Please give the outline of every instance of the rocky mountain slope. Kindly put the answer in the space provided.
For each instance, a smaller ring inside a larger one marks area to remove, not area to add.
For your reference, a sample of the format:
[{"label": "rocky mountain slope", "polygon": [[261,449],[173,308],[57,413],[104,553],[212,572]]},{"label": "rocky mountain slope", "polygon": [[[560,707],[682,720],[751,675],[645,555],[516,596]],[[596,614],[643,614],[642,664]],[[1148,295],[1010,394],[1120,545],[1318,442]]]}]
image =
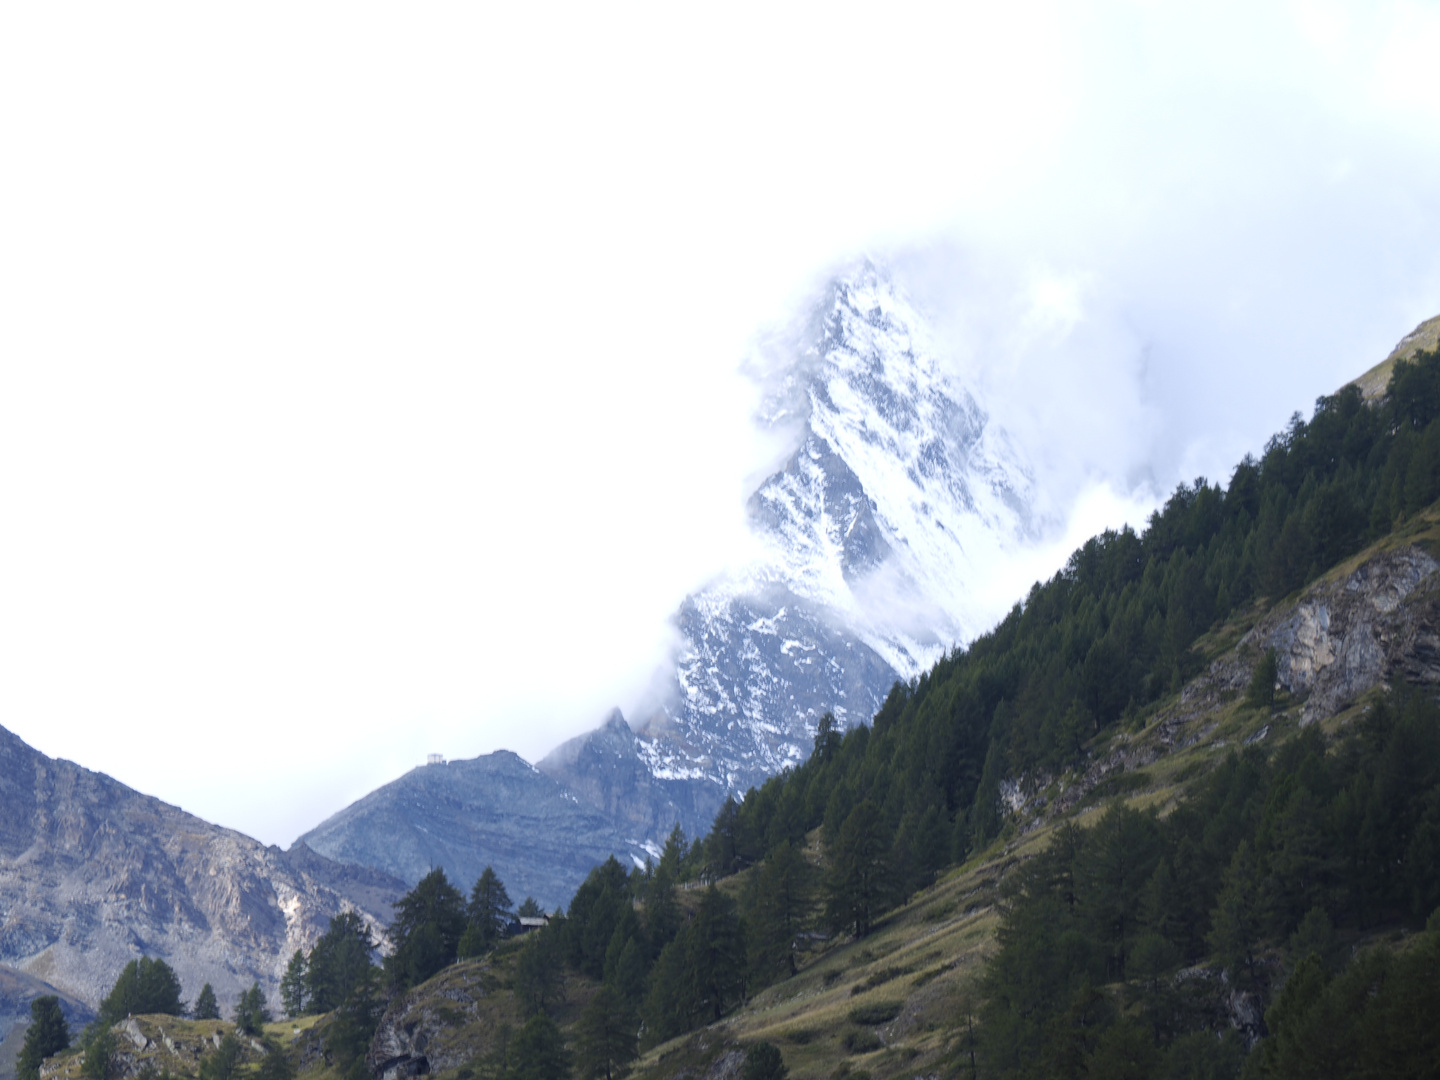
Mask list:
[{"label": "rocky mountain slope", "polygon": [[71,762],[48,758],[0,727],[0,961],[48,983],[83,1003],[98,1004],[126,963],[142,955],[162,957],[178,972],[188,998],[210,981],[224,1008],[255,980],[274,998],[284,966],[294,949],[311,945],[338,911],[354,907],[378,928],[389,921],[392,901],[404,891],[403,883],[376,870],[333,862],[297,844],[288,853],[211,824]]},{"label": "rocky mountain slope", "polygon": [[869,720],[896,679],[911,678],[982,627],[970,590],[988,565],[1031,535],[1032,478],[1003,433],[992,429],[980,404],[944,370],[923,314],[884,270],[867,261],[834,281],[799,326],[769,342],[752,365],[765,390],[759,423],[791,448],[748,502],[756,554],[684,601],[675,619],[681,642],[660,682],[665,688],[632,727],[617,709],[600,728],[559,747],[533,768],[505,753],[415,771],[366,797],[306,834],[303,841],[331,858],[380,868],[414,883],[434,865],[465,886],[492,863],[516,898],[531,893],[550,907],[565,902],[591,866],[611,854],[644,859],[678,821],[691,837],[707,831],[721,802],[808,756],[819,717],[831,711],[844,726]]},{"label": "rocky mountain slope", "polygon": [[678,820],[692,835],[706,830],[721,802],[808,756],[819,717],[832,711],[843,727],[870,719],[895,680],[912,678],[952,646],[984,628],[972,592],[988,566],[1032,535],[1033,478],[1003,432],[992,428],[981,405],[945,371],[923,314],[885,270],[868,261],[833,281],[799,328],[769,342],[752,365],[765,390],[759,423],[793,447],[782,465],[756,489],[748,506],[758,554],[685,600],[675,620],[681,639],[661,698],[645,708],[627,741],[614,723],[556,750],[539,764],[542,770],[653,838]]},{"label": "rocky mountain slope", "polygon": [[443,867],[451,881],[466,892],[488,864],[493,867],[517,903],[531,895],[549,910],[565,904],[593,865],[614,853],[643,861],[648,852],[638,841],[625,837],[613,820],[511,752],[502,751],[472,759],[418,767],[346,808],[303,836],[300,843],[329,858],[349,864],[375,867],[413,884],[435,867]]}]

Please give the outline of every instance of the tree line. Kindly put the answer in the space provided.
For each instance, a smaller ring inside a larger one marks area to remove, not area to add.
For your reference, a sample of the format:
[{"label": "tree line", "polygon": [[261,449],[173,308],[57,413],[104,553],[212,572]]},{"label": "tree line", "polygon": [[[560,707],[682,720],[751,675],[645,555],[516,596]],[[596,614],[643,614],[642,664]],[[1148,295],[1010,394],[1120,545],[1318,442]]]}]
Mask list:
[{"label": "tree line", "polygon": [[1296,415],[1259,458],[1241,461],[1225,490],[1202,479],[1179,487],[1141,533],[1108,531],[1086,542],[1051,580],[1036,585],[993,630],[951,653],[914,681],[895,685],[871,723],[841,733],[830,716],[821,719],[810,759],[725,804],[688,865],[711,881],[762,862],[782,845],[797,846],[818,826],[832,861],[845,866],[844,883],[830,881],[832,925],[864,933],[875,916],[994,839],[1006,825],[999,787],[1006,778],[1053,775],[1079,762],[1090,739],[1119,725],[1141,726],[1148,711],[1200,669],[1195,640],[1227,616],[1261,598],[1281,599],[1440,496],[1440,354],[1429,352],[1396,364],[1386,398],[1367,407],[1355,386],[1319,400],[1308,424]]},{"label": "tree line", "polygon": [[[1433,980],[1423,992],[1393,986],[1380,1011],[1326,1012],[1327,1046],[1350,1045],[1349,1070],[1336,1058],[1330,1075],[1364,1075],[1359,1062],[1433,1061],[1440,1021],[1440,974],[1433,948],[1440,940],[1440,836],[1440,707],[1423,693],[1401,690],[1376,705],[1344,735],[1328,741],[1314,725],[1266,754],[1257,746],[1229,755],[1167,818],[1113,804],[1089,830],[1062,824],[1047,849],[1014,872],[1004,884],[998,953],[986,971],[981,1045],[992,1076],[1015,1077],[1111,1075],[1111,1059],[1144,1063],[1133,1076],[1183,1075],[1197,1080],[1237,1076],[1247,1048],[1215,1008],[1216,988],[1200,973],[1177,979],[1179,970],[1213,958],[1232,988],[1268,996],[1278,983],[1288,988],[1265,1015],[1269,1033],[1247,1067],[1272,1076],[1307,1076],[1315,1044],[1295,1034],[1313,1025],[1299,1016],[1329,993],[1355,998],[1413,962]],[[1399,961],[1381,949],[1345,964],[1352,945],[1375,926],[1426,927],[1430,936],[1414,958]],[[1396,1008],[1414,1017],[1415,1026],[1391,1027]],[[1406,1067],[1376,1075],[1421,1075]],[[1288,991],[1298,977],[1308,989]]]}]

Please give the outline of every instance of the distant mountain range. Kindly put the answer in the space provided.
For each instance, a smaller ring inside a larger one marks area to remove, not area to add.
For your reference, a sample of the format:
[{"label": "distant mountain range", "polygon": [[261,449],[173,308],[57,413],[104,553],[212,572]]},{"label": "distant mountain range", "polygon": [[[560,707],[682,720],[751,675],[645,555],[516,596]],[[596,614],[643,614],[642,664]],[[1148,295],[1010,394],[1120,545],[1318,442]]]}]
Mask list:
[{"label": "distant mountain range", "polygon": [[633,727],[617,710],[601,727],[556,749],[533,770],[508,753],[416,770],[340,812],[302,838],[329,858],[374,866],[412,881],[435,864],[466,886],[491,863],[516,895],[534,895],[549,907],[564,903],[595,860],[612,852],[641,863],[678,821],[691,837],[706,832],[722,802],[809,755],[819,717],[831,711],[843,726],[869,721],[896,680],[913,678],[951,647],[983,629],[972,589],[986,568],[1033,536],[1034,480],[1020,453],[990,424],[982,404],[946,371],[925,316],[884,269],[867,260],[832,281],[797,325],[765,342],[749,364],[764,392],[759,424],[788,445],[788,453],[748,500],[757,556],[722,573],[682,604],[675,620],[681,642],[659,681],[664,691],[642,708]]},{"label": "distant mountain range", "polygon": [[163,957],[179,974],[185,996],[192,1000],[206,981],[212,984],[224,1009],[229,1009],[240,991],[258,981],[274,1001],[285,964],[294,949],[311,945],[340,910],[356,909],[378,930],[390,921],[392,903],[407,888],[403,880],[360,865],[337,863],[297,843],[286,852],[211,824],[72,762],[49,758],[0,727],[0,963],[24,974],[0,975],[0,991],[12,979],[15,1016],[48,984],[74,1003],[98,1004],[127,962],[142,955]]}]

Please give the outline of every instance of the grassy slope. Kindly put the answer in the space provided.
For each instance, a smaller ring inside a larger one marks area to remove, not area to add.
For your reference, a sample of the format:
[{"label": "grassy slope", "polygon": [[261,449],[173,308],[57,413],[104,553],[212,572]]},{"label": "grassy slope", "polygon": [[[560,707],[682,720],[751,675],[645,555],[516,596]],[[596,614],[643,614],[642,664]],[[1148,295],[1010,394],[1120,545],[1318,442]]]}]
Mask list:
[{"label": "grassy slope", "polygon": [[1354,381],[1367,401],[1375,400],[1383,396],[1387,388],[1395,362],[1399,359],[1412,357],[1417,351],[1435,349],[1440,342],[1440,316],[1436,316],[1422,323],[1399,343],[1387,358]]}]

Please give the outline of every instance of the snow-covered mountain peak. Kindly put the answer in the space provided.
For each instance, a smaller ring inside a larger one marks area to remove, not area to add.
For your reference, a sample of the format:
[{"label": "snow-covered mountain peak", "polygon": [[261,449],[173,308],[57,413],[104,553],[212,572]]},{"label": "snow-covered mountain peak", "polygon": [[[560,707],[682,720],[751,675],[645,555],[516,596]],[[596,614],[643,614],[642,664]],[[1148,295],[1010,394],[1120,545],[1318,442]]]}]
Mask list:
[{"label": "snow-covered mountain peak", "polygon": [[798,338],[780,345],[759,422],[795,431],[794,453],[751,497],[752,521],[765,546],[760,561],[735,575],[731,588],[783,582],[807,598],[835,609],[907,677],[932,661],[937,650],[979,632],[983,618],[967,601],[967,588],[995,557],[1028,534],[1033,478],[1000,432],[991,431],[985,411],[944,367],[925,318],[884,269],[867,260],[831,284]]},{"label": "snow-covered mountain peak", "polygon": [[725,794],[736,794],[808,756],[819,717],[831,711],[844,726],[870,720],[896,679],[912,678],[954,645],[974,637],[994,613],[979,609],[973,591],[994,565],[1029,533],[1034,480],[973,395],[950,373],[925,316],[885,268],[867,260],[834,279],[795,327],[766,339],[747,365],[764,388],[758,422],[784,451],[749,499],[752,551],[683,603],[675,619],[680,638],[664,698],[640,709],[622,769],[601,763],[615,759],[609,728],[592,734],[576,754],[554,756],[541,766],[578,790],[604,791],[603,806],[644,797],[652,821],[635,823],[662,837],[678,816],[690,832],[706,829]]}]

